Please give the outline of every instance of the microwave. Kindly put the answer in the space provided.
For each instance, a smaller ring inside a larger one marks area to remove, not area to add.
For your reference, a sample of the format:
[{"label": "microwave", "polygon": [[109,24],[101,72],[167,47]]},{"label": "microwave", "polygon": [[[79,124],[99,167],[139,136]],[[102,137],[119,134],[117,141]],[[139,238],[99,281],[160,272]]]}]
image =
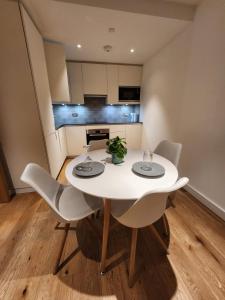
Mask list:
[{"label": "microwave", "polygon": [[140,101],[140,87],[138,86],[119,86],[119,102],[125,102]]}]

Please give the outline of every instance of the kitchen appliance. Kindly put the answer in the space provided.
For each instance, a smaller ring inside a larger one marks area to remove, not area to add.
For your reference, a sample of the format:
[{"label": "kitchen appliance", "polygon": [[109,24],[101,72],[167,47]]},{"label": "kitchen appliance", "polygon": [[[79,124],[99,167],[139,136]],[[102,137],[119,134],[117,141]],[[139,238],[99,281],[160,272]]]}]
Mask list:
[{"label": "kitchen appliance", "polygon": [[119,102],[125,102],[140,101],[140,87],[138,86],[129,86],[131,87],[125,86],[119,86]]},{"label": "kitchen appliance", "polygon": [[130,122],[133,123],[137,123],[138,121],[138,114],[136,113],[130,113]]},{"label": "kitchen appliance", "polygon": [[90,107],[93,107],[94,108],[103,106],[107,104],[107,96],[105,95],[84,95],[84,104]]},{"label": "kitchen appliance", "polygon": [[86,137],[87,143],[88,145],[90,141],[95,140],[109,139],[109,129],[105,128],[103,129],[92,129],[86,130]]}]

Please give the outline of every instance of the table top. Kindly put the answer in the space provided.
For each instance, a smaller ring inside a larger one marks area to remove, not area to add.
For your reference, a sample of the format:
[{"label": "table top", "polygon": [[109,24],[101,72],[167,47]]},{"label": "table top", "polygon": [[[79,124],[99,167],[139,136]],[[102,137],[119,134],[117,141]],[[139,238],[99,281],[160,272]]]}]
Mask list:
[{"label": "table top", "polygon": [[[84,178],[72,175],[73,168],[79,163],[84,161],[87,155],[81,155],[72,160],[66,167],[66,177],[70,184],[72,185],[82,192],[95,196],[103,198],[112,199],[131,200],[140,198],[144,194],[158,188],[167,188],[173,185],[177,181],[178,175],[177,168],[168,160],[163,157],[156,154],[153,155],[153,162],[159,163],[165,168],[165,172],[164,176],[157,178],[146,178],[136,175],[132,170],[133,163],[143,160],[143,150],[131,150],[129,148],[127,154],[124,159],[124,162],[118,165],[115,165],[109,162],[105,164],[105,172],[98,176],[90,178]],[[110,161],[111,155],[107,153],[105,149],[97,150],[88,152],[88,156],[90,156],[92,160],[104,163],[105,158]]]}]

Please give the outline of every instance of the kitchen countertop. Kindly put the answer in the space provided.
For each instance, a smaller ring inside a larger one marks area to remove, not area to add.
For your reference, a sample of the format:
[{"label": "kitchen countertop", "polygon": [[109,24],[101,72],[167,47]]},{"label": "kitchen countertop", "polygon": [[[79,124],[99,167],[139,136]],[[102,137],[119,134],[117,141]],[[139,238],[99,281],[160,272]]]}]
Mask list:
[{"label": "kitchen countertop", "polygon": [[130,123],[91,123],[75,124],[64,124],[57,127],[56,126],[56,130],[60,129],[61,127],[70,126],[88,126],[97,125],[95,126],[102,125],[130,125],[141,124],[144,122],[132,122]]}]

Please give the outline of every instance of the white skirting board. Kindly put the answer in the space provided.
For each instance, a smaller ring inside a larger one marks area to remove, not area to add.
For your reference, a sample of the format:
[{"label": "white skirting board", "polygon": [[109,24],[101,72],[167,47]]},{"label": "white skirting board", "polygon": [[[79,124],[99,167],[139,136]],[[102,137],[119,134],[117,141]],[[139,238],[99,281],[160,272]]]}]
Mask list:
[{"label": "white skirting board", "polygon": [[16,194],[27,193],[34,192],[34,189],[30,187],[26,187],[22,188],[17,188],[16,190]]},{"label": "white skirting board", "polygon": [[221,207],[214,203],[208,198],[200,192],[194,188],[190,185],[189,184],[183,188],[192,195],[204,205],[210,209],[212,211],[218,216],[225,221],[225,210]]}]

